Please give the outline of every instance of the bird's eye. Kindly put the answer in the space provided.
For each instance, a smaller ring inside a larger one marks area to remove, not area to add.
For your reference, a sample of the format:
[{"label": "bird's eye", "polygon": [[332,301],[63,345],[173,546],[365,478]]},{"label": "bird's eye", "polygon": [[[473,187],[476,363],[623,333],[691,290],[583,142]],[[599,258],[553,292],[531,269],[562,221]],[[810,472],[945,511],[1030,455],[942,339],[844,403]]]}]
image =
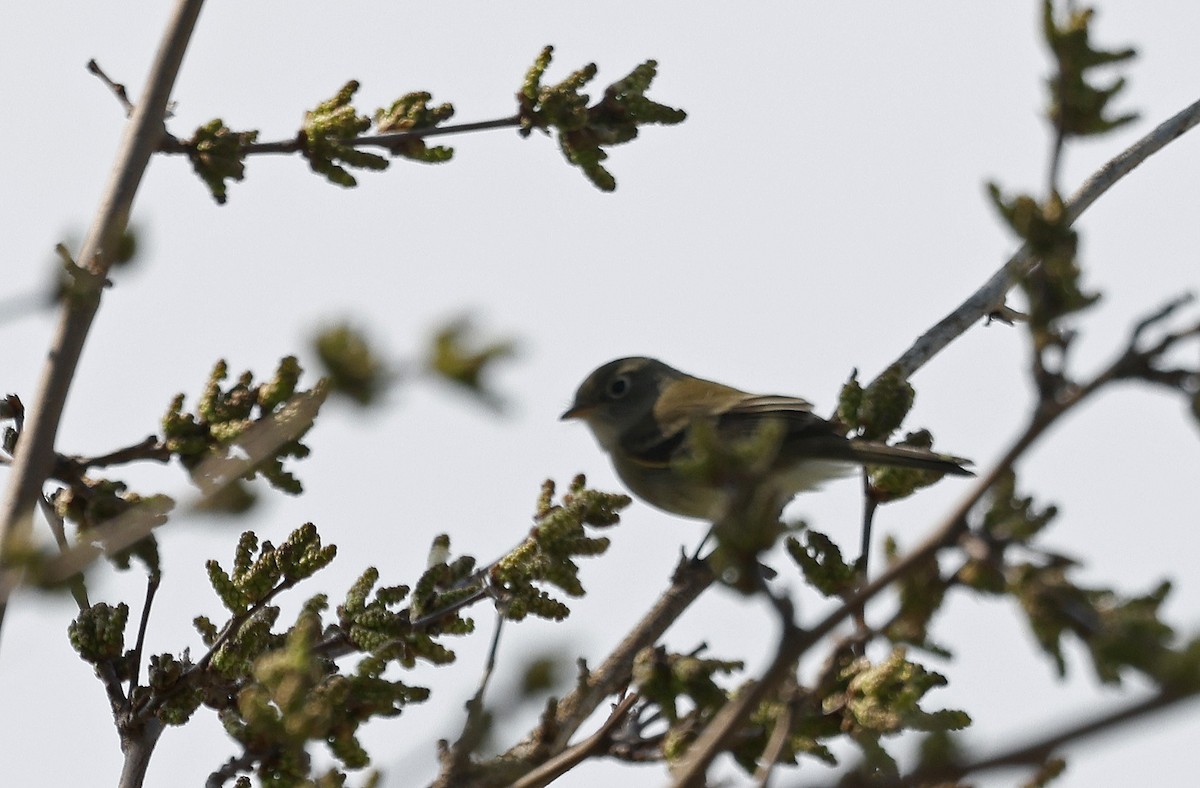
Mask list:
[{"label": "bird's eye", "polygon": [[610,380],[607,386],[606,391],[609,397],[614,399],[618,399],[624,396],[629,392],[631,385],[629,378],[624,375],[619,375]]}]

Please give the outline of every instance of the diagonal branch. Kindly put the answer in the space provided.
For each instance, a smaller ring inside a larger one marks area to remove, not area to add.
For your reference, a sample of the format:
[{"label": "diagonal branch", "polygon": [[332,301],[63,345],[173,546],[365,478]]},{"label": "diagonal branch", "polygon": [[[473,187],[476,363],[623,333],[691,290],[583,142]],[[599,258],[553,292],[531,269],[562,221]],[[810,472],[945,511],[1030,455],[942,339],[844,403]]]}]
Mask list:
[{"label": "diagonal branch", "polygon": [[[980,319],[1002,308],[1006,294],[1013,284],[1037,262],[1027,246],[1022,246],[985,284],[967,298],[962,304],[919,337],[892,365],[898,368],[906,379]],[[1071,224],[1103,194],[1145,160],[1200,123],[1200,100],[1161,124],[1133,145],[1109,161],[1088,179],[1071,197],[1065,207]]]},{"label": "diagonal branch", "polygon": [[878,784],[890,788],[936,784],[948,784],[970,775],[992,770],[1022,766],[1039,766],[1064,746],[1107,731],[1134,720],[1170,709],[1184,702],[1197,699],[1195,694],[1175,692],[1164,689],[1146,699],[1082,721],[1033,741],[972,760],[943,766],[920,769],[893,781]]},{"label": "diagonal branch", "polygon": [[677,568],[671,584],[655,605],[610,654],[598,668],[582,677],[577,687],[559,702],[553,718],[504,754],[500,758],[525,760],[532,763],[561,753],[586,719],[598,708],[605,698],[615,694],[630,682],[632,666],[638,651],[657,642],[669,627],[715,580],[712,570],[704,562],[684,560]]},{"label": "diagonal branch", "polygon": [[[150,157],[166,133],[164,122],[166,107],[204,0],[179,0],[169,21],[146,84],[127,125],[107,187],[79,255],[82,270],[88,274],[75,277],[78,291],[63,301],[59,322],[41,377],[34,412],[18,446],[8,487],[0,507],[0,565],[29,539],[33,509],[53,465],[57,432],[64,405],[84,344],[100,302],[100,293],[113,258],[116,243],[127,224],[132,204]],[[0,622],[4,608],[0,605]]]},{"label": "diagonal branch", "polygon": [[596,732],[586,739],[547,761],[512,784],[512,788],[543,788],[587,759],[601,752],[609,744],[611,735],[619,725],[623,723],[633,707],[641,699],[637,693],[630,693],[615,705],[608,718]]}]

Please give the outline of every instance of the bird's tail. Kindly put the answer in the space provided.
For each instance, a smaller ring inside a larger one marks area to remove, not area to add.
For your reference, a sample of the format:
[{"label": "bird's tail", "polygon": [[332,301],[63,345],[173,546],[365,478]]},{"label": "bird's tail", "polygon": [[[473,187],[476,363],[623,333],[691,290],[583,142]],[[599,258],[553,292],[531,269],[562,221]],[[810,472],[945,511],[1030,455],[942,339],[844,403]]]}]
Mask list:
[{"label": "bird's tail", "polygon": [[971,464],[970,460],[945,454],[941,454],[925,449],[907,446],[896,446],[866,441],[850,440],[848,444],[848,458],[865,465],[877,465],[918,469],[935,471],[951,475],[974,476],[973,472],[963,466]]}]

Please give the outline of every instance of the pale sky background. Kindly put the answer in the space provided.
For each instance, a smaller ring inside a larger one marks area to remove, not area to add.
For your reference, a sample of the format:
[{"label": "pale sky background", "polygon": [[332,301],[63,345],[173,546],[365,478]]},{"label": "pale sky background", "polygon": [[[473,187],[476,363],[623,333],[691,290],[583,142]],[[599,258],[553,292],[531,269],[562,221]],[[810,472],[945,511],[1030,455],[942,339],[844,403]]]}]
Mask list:
[{"label": "pale sky background", "polygon": [[[251,520],[179,519],[160,532],[165,577],[148,634],[147,654],[201,647],[189,620],[222,610],[205,582],[204,559],[230,561],[238,532],[247,527],[276,542],[307,520],[340,549],[335,563],[286,599],[284,618],[308,595],[327,591],[335,603],[367,563],[379,566],[386,584],[415,581],[435,533],[449,532],[455,548],[488,561],[523,538],[541,481],[585,472],[597,488],[620,487],[585,428],[556,421],[584,374],[613,357],[640,353],[752,390],[802,394],[827,414],[851,367],[870,378],[991,274],[1015,248],[984,198],[988,178],[1012,190],[1042,187],[1048,147],[1038,2],[931,3],[413,3],[213,2],[203,12],[175,91],[171,130],[182,137],[213,116],[270,140],[292,137],[303,113],[353,77],[363,83],[355,104],[369,111],[412,89],[455,103],[458,123],[508,116],[524,72],[543,44],[557,46],[551,81],[592,60],[602,68],[593,95],[648,57],[661,65],[650,96],[689,112],[685,125],[651,129],[610,157],[619,190],[603,195],[564,162],[553,140],[505,130],[452,138],[457,160],[437,167],[398,162],[347,192],[310,173],[300,157],[255,158],[219,208],[182,157],[154,158],[133,211],[145,239],[140,265],[107,290],[68,403],[58,449],[94,455],[149,435],[176,391],[195,401],[216,358],[267,377],[280,356],[298,352],[316,378],[307,340],[318,322],[352,318],[397,365],[416,358],[436,324],[470,312],[485,334],[515,337],[522,352],[493,379],[513,407],[502,419],[445,386],[419,380],[397,388],[369,414],[331,402],[308,439],[314,455],[292,466],[309,492],[296,500],[268,492]],[[92,56],[137,99],[169,6],[168,2],[8,3],[0,15],[0,65],[7,122],[0,124],[4,300],[45,286],[54,244],[88,225],[110,166],[124,116],[109,92],[83,68]],[[1177,583],[1165,610],[1184,635],[1200,629],[1196,484],[1200,445],[1182,401],[1130,386],[1092,403],[1046,437],[1020,466],[1021,488],[1063,509],[1045,544],[1081,559],[1080,582],[1143,594],[1167,576]],[[72,601],[27,594],[13,602],[0,645],[0,758],[7,785],[113,785],[122,761],[102,687],[65,642]],[[1090,371],[1110,357],[1137,316],[1198,283],[1195,174],[1200,163],[1196,131],[1159,154],[1095,205],[1080,224],[1088,284],[1105,292],[1103,304],[1085,315],[1076,362]],[[967,740],[987,752],[1144,696],[1136,677],[1122,691],[1098,686],[1081,648],[1068,644],[1069,681],[1058,683],[1011,600],[974,601],[955,594],[932,634],[955,649],[953,661],[915,656],[951,679],[926,705],[965,708],[976,718]],[[506,630],[493,697],[501,697],[523,659],[548,648],[597,663],[662,590],[681,546],[693,547],[702,527],[635,503],[615,532],[609,556],[582,564],[587,596],[563,625],[529,621]],[[908,425],[932,427],[941,446],[987,467],[1019,429],[1032,402],[1021,330],[976,327],[914,378],[919,397]],[[1068,150],[1063,182],[1069,191],[1104,161],[1197,97],[1199,6],[1189,3],[1110,0],[1099,5],[1098,42],[1139,47],[1119,109],[1143,113],[1139,124]],[[433,738],[454,735],[478,678],[493,619],[481,610],[455,666],[406,677],[434,689],[432,700],[362,734],[389,786],[423,785],[434,773]],[[1200,724],[1195,705],[1070,749],[1064,787],[1188,783]],[[668,646],[685,652],[706,641],[714,657],[746,657],[753,676],[775,648],[775,624],[765,604],[714,589],[667,634]],[[234,751],[210,711],[163,735],[146,785],[198,785]],[[31,405],[54,319],[46,312],[0,324],[0,385]],[[798,501],[792,510],[854,551],[859,527],[858,485],[844,481]],[[967,487],[953,480],[882,513],[877,530],[914,545]],[[663,768],[587,763],[563,785],[662,784]],[[89,578],[93,600],[126,601],[140,614],[143,577],[100,568]],[[178,466],[118,472],[139,492],[192,495]],[[830,774],[805,767],[784,784],[813,784]],[[803,595],[800,615],[814,621],[820,604]],[[1011,772],[983,784],[1014,785],[1025,775]]]}]

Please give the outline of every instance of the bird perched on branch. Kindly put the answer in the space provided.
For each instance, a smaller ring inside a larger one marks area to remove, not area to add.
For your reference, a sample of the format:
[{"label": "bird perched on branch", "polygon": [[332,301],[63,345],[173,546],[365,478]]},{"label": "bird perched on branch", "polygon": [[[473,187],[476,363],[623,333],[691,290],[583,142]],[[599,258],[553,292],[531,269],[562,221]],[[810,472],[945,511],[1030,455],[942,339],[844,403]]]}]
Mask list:
[{"label": "bird perched on branch", "polygon": [[846,437],[838,424],[815,415],[806,400],[782,395],[758,395],[689,375],[652,358],[633,357],[614,360],[593,371],[578,388],[572,405],[560,418],[580,420],[587,424],[603,449],[610,454],[616,473],[634,494],[658,508],[683,516],[715,521],[724,516],[737,490],[709,474],[691,473],[681,467],[694,452],[703,429],[719,451],[764,434],[778,442],[765,456],[752,482],[758,493],[771,496],[781,507],[796,494],[816,488],[824,481],[847,475],[857,466],[874,465],[920,469],[944,474],[970,476],[967,460],[919,448]]}]

